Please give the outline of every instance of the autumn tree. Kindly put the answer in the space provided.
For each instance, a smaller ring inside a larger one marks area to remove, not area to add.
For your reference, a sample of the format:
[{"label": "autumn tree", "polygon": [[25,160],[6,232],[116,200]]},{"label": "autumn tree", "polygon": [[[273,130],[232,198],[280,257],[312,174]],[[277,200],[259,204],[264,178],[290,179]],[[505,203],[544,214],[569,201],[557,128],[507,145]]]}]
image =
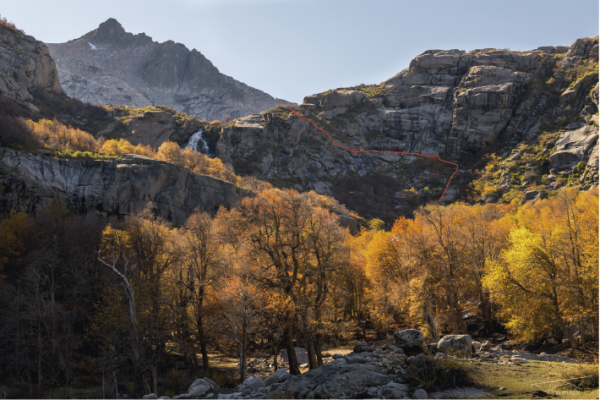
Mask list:
[{"label": "autumn tree", "polygon": [[597,189],[581,194],[567,188],[554,198],[525,206],[516,213],[516,219],[520,226],[510,232],[510,246],[503,251],[499,260],[488,260],[484,285],[490,290],[492,298],[500,307],[500,314],[510,332],[519,339],[529,341],[538,339],[544,334],[551,332],[557,326],[575,349],[578,345],[568,326],[572,324],[579,325],[583,342],[585,342],[585,331],[597,332],[598,270]]},{"label": "autumn tree", "polygon": [[291,374],[300,374],[294,348],[294,341],[297,336],[296,327],[299,323],[303,328],[304,344],[309,350],[311,366],[318,365],[318,341],[315,349],[314,319],[319,320],[323,304],[329,292],[329,282],[331,275],[343,262],[343,248],[344,232],[336,222],[336,218],[318,206],[311,204],[310,197],[301,195],[294,191],[272,190],[263,191],[253,198],[245,198],[239,208],[240,217],[237,223],[237,227],[248,246],[248,259],[253,261],[258,267],[257,279],[262,288],[286,295],[294,306],[294,312],[288,312],[283,323],[285,327],[285,344],[288,354]]},{"label": "autumn tree", "polygon": [[208,287],[214,284],[223,271],[222,266],[223,262],[219,250],[219,239],[213,227],[212,218],[208,214],[195,211],[187,220],[181,232],[181,239],[183,248],[180,263],[182,267],[179,272],[177,283],[185,287],[185,296],[182,300],[181,304],[184,308],[188,303],[192,306],[197,336],[203,361],[204,372],[208,370],[209,364],[207,349],[207,340],[204,326],[206,322],[204,309],[205,293]]},{"label": "autumn tree", "polygon": [[131,323],[131,355],[134,365],[136,389],[137,394],[156,392],[158,385],[158,366],[166,355],[166,343],[173,325],[172,300],[165,288],[168,274],[180,260],[180,249],[176,240],[176,236],[167,222],[155,217],[149,205],[142,212],[132,215],[127,218],[123,229],[116,230],[110,226],[104,231],[100,261],[117,275],[124,292]]}]

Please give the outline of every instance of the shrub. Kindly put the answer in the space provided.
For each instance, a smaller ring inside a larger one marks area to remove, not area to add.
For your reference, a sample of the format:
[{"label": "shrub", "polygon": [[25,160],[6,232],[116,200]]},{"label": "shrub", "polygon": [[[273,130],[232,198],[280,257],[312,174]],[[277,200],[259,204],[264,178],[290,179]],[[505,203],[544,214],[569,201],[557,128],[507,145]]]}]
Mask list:
[{"label": "shrub", "polygon": [[223,373],[214,372],[204,375],[216,383],[222,388],[236,388],[239,383],[239,379],[234,375],[230,375]]},{"label": "shrub", "polygon": [[20,32],[18,33],[23,33],[23,32],[17,29],[15,24],[12,22],[8,22],[6,18],[7,17],[3,17],[1,18],[0,19],[0,27],[4,28],[15,33]]},{"label": "shrub", "polygon": [[41,146],[46,146],[57,149],[64,150],[75,150],[96,152],[99,150],[98,141],[92,135],[77,128],[68,127],[56,120],[41,119],[40,121],[36,122],[30,120],[28,123],[33,135]]},{"label": "shrub", "polygon": [[37,143],[31,129],[25,120],[19,117],[14,117],[0,113],[0,146],[25,146],[29,144],[35,145]]},{"label": "shrub", "polygon": [[587,364],[579,364],[575,369],[571,369],[562,373],[562,379],[571,379],[571,383],[582,389],[593,389],[599,387],[599,367],[597,359],[595,363]]},{"label": "shrub", "polygon": [[161,385],[162,392],[168,393],[172,396],[181,393],[187,392],[191,381],[186,370],[171,369],[166,372],[161,380]]},{"label": "shrub", "polygon": [[410,364],[406,371],[406,376],[409,383],[413,385],[422,385],[426,391],[430,391],[435,388],[440,390],[451,388],[473,386],[473,380],[466,367],[466,363],[457,361],[450,357],[436,358],[431,357],[419,356]]},{"label": "shrub", "polygon": [[101,147],[100,150],[101,153],[113,156],[123,154],[135,154],[147,156],[154,158],[156,154],[149,145],[144,146],[140,144],[134,147],[131,143],[124,139],[117,140],[111,139],[104,142]]},{"label": "shrub", "polygon": [[162,143],[158,150],[156,154],[156,158],[163,161],[178,163],[182,162],[182,150],[177,143],[169,141],[167,141]]}]

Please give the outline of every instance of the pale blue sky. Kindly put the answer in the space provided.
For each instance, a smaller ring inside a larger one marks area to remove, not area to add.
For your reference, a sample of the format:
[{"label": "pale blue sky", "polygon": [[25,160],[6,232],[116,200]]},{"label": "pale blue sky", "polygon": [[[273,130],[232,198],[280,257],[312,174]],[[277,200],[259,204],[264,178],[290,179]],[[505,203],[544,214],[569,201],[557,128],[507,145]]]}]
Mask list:
[{"label": "pale blue sky", "polygon": [[599,29],[599,0],[513,0],[492,1],[480,0],[373,0],[367,1],[337,0],[103,0],[0,0],[0,13],[28,33],[45,42],[62,42],[82,36],[110,17],[116,18],[128,32],[144,32],[157,41],[173,40],[200,51],[223,73],[277,97],[300,103],[304,96],[334,88],[382,82],[408,66],[411,59],[428,49],[456,49],[469,50],[488,47],[528,50],[547,45],[570,45],[576,38],[597,36]]}]

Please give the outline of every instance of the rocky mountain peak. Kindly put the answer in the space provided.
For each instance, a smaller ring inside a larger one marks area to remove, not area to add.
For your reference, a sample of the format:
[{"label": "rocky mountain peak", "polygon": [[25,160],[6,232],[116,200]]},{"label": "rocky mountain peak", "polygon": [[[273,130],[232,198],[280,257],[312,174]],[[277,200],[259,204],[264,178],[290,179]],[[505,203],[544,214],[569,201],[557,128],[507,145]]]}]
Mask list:
[{"label": "rocky mountain peak", "polygon": [[96,46],[115,46],[120,47],[141,46],[153,43],[152,42],[152,38],[143,33],[135,35],[126,31],[120,23],[115,18],[110,18],[99,25],[97,29],[91,31],[79,38],[68,42],[69,43],[88,43],[94,46],[89,48],[93,51]]},{"label": "rocky mountain peak", "polygon": [[57,63],[62,84],[68,95],[93,104],[118,104],[141,108],[149,106],[164,105],[206,120],[223,119],[227,116],[235,118],[274,108],[279,104],[292,105],[292,103],[278,99],[223,74],[204,56],[197,50],[190,50],[183,44],[171,40],[161,43],[154,42],[152,38],[143,33],[135,35],[126,31],[116,19],[110,18],[94,30],[77,39],[64,43],[47,45]]},{"label": "rocky mountain peak", "polygon": [[96,31],[95,38],[100,41],[111,42],[118,41],[118,39],[126,33],[122,26],[115,18],[110,18],[99,25],[98,29]]}]

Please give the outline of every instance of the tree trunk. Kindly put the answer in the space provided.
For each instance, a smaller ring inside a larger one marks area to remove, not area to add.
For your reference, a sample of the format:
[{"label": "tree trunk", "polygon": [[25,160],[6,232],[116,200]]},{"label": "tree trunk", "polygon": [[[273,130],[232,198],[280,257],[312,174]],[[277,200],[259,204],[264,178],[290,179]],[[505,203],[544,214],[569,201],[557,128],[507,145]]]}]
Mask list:
[{"label": "tree trunk", "polygon": [[314,369],[318,367],[318,365],[314,344],[312,338],[307,339],[306,349],[308,354],[309,365],[309,369]]},{"label": "tree trunk", "polygon": [[287,329],[286,340],[286,347],[288,355],[289,371],[290,375],[299,375],[301,374],[298,363],[293,342],[293,328],[289,325]]},{"label": "tree trunk", "polygon": [[158,376],[156,364],[151,366],[152,382],[152,393],[157,394],[158,394]]},{"label": "tree trunk", "polygon": [[113,376],[113,384],[115,395],[115,399],[117,399],[119,398],[118,389],[118,384],[116,376],[116,374],[113,370],[112,374]]},{"label": "tree trunk", "polygon": [[318,365],[321,366],[323,365],[322,350],[322,348],[321,343],[322,339],[320,335],[317,335],[317,337],[315,343],[315,349],[317,360]]},{"label": "tree trunk", "polygon": [[431,328],[433,337],[436,342],[440,341],[439,334],[439,333],[433,317],[429,305],[428,307],[428,311],[427,315],[429,324]]},{"label": "tree trunk", "polygon": [[37,388],[39,392],[41,390],[42,378],[42,362],[43,348],[41,334],[41,327],[42,326],[38,325],[38,346],[39,350],[38,357],[38,386]]},{"label": "tree trunk", "polygon": [[247,340],[246,333],[247,328],[246,311],[246,304],[244,304],[244,312],[242,326],[242,342],[240,348],[240,370],[241,382],[243,383],[245,379],[246,363],[246,338]]},{"label": "tree trunk", "polygon": [[275,345],[275,341],[273,339],[271,342],[272,349],[273,361],[274,372],[278,370],[278,356],[277,349]]},{"label": "tree trunk", "polygon": [[204,330],[203,325],[203,295],[204,289],[202,286],[199,290],[199,295],[197,311],[197,316],[198,336],[200,344],[200,348],[202,356],[203,366],[203,372],[207,372],[209,368],[209,363],[206,346],[206,339]]}]

